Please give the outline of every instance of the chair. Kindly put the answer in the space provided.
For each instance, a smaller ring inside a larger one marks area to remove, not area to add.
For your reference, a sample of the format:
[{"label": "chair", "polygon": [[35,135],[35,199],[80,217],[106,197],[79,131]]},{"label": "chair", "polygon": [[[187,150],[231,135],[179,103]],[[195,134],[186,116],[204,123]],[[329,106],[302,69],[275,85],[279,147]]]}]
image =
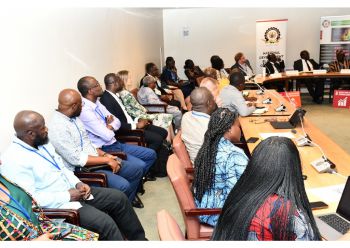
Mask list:
[{"label": "chair", "polygon": [[74,172],[75,176],[77,176],[82,182],[87,184],[91,186],[91,185],[96,186],[104,187],[108,187],[108,182],[106,174],[105,174],[101,172]]},{"label": "chair", "polygon": [[181,137],[181,135],[182,133],[180,129],[177,134],[175,136],[173,140],[173,148],[174,152],[177,156],[181,163],[181,165],[183,165],[186,172],[188,176],[190,181],[194,180],[193,179],[194,168],[192,163],[191,161],[185,145]]},{"label": "chair", "polygon": [[80,224],[80,219],[78,210],[74,209],[61,209],[47,208],[43,208],[43,212],[48,218],[53,219],[64,219],[65,222],[75,225],[79,226]]},{"label": "chair", "polygon": [[184,220],[186,228],[186,238],[189,240],[209,240],[211,236],[213,231],[213,227],[199,222],[198,216],[203,215],[216,215],[221,213],[221,209],[201,209],[196,207],[195,203],[194,198],[190,189],[190,183],[183,166],[180,161],[175,154],[174,154],[169,157],[167,165],[167,172],[171,182],[179,203],[180,207]]},{"label": "chair", "polygon": [[163,209],[163,210],[157,212],[157,226],[159,237],[161,241],[181,241],[185,240],[185,238],[179,226],[176,221],[167,211]]},{"label": "chair", "polygon": [[[166,107],[167,109],[167,104],[140,104],[143,106],[147,109],[147,107],[159,107],[163,108],[163,111],[158,112],[156,111],[147,111],[147,113],[167,113]],[[139,90],[138,88],[133,88],[135,89],[130,90],[130,94],[131,92],[137,101],[138,101],[138,99],[137,95]]]},{"label": "chair", "polygon": [[144,130],[140,129],[136,129],[134,130],[126,130],[120,131],[118,130],[115,135],[115,138],[119,141],[123,142],[124,143],[129,143],[136,144],[139,146],[147,147],[146,140],[145,142]]}]

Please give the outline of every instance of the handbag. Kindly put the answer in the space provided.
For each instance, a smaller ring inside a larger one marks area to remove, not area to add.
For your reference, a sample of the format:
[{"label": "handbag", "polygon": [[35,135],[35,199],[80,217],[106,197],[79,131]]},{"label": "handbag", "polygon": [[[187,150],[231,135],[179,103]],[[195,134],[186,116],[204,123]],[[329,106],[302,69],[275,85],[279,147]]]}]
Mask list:
[{"label": "handbag", "polygon": [[98,165],[94,166],[84,167],[79,168],[80,170],[80,172],[93,172],[99,170],[111,170],[112,172],[112,168],[109,165],[105,164],[103,165]]}]

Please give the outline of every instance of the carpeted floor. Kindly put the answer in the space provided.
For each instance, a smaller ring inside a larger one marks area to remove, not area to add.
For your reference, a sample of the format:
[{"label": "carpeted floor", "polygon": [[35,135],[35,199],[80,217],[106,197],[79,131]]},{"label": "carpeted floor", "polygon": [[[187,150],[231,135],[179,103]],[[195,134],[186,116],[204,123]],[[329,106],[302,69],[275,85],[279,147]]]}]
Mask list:
[{"label": "carpeted floor", "polygon": [[[150,240],[159,240],[157,229],[156,215],[159,210],[166,209],[177,221],[182,231],[185,230],[182,216],[175,194],[167,177],[163,178],[159,178],[153,182],[146,182],[145,187],[146,192],[141,198],[145,206],[143,209],[135,209],[146,232],[146,237]],[[331,104],[328,103],[328,99],[325,99],[324,103],[320,105],[315,104],[310,101],[310,97],[303,95],[302,99],[303,107],[307,112],[306,117],[314,123],[319,128],[332,139],[338,143],[343,149],[350,153],[350,109],[339,109],[333,108]]]}]

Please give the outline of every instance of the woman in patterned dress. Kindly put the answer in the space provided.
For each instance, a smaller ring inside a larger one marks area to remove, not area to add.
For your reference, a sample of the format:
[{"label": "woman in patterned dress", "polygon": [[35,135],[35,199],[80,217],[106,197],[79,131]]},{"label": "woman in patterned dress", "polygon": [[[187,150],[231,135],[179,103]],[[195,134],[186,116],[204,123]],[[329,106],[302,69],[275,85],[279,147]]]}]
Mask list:
[{"label": "woman in patterned dress", "polygon": [[[232,143],[240,141],[241,133],[238,118],[238,111],[233,112],[225,108],[219,108],[211,114],[207,132],[205,133],[204,142],[198,153],[194,163],[195,171],[193,185],[193,189],[196,206],[199,208],[222,208],[228,195],[244,171],[248,162],[248,158],[243,151]],[[199,216],[200,222],[215,226],[219,216],[217,215]]]}]

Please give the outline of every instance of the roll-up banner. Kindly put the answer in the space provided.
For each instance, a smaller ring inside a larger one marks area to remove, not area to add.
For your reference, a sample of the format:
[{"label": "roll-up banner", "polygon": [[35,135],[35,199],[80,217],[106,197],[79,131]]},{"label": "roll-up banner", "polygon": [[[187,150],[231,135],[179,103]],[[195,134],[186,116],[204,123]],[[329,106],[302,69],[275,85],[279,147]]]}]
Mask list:
[{"label": "roll-up banner", "polygon": [[350,45],[350,15],[346,15],[344,16],[329,16],[321,17],[320,22],[320,64],[323,65],[328,64],[336,59],[335,51],[338,49],[343,49],[347,57],[349,57]]},{"label": "roll-up banner", "polygon": [[263,67],[267,61],[267,55],[270,53],[275,53],[277,57],[281,59],[281,60],[285,60],[286,54],[286,43],[287,25],[288,19],[279,19],[275,20],[257,20],[256,23],[256,73],[262,73]]}]

